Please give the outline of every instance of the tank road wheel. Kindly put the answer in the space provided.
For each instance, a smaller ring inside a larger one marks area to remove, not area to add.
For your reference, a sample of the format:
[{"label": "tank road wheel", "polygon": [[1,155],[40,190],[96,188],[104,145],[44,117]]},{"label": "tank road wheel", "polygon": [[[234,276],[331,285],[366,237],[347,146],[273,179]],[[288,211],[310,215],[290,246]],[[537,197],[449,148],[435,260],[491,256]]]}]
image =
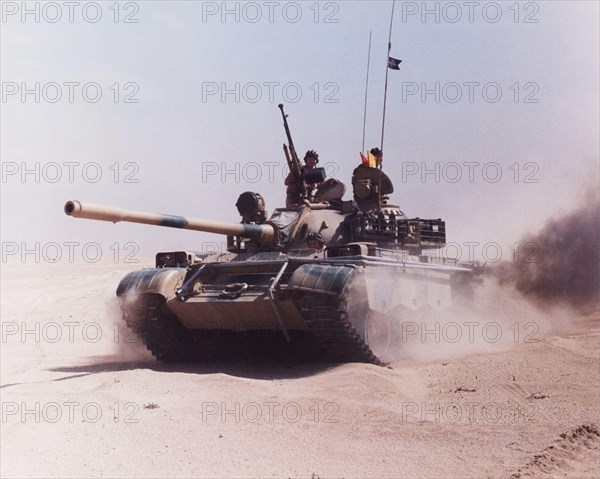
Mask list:
[{"label": "tank road wheel", "polygon": [[126,299],[123,308],[123,316],[129,328],[133,330],[144,343],[148,350],[161,362],[168,362],[189,361],[194,359],[194,342],[191,335],[179,322],[174,314],[170,312],[166,306],[164,297],[157,295],[148,295],[142,295],[131,302]]},{"label": "tank road wheel", "polygon": [[365,328],[364,333],[364,337],[367,344],[375,356],[384,361],[389,353],[391,342],[391,322],[389,317],[385,314],[373,310],[369,310],[366,316],[364,324]]}]

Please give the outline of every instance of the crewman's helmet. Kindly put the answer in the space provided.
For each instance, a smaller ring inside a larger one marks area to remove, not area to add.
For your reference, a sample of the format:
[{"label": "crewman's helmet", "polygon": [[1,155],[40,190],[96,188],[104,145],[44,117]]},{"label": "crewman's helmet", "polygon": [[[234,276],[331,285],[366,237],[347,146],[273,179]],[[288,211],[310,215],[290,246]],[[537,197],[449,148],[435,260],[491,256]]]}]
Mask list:
[{"label": "crewman's helmet", "polygon": [[372,149],[371,148],[370,153],[376,157],[381,157],[382,155],[382,151],[378,148],[376,147]]},{"label": "crewman's helmet", "polygon": [[325,244],[325,241],[321,234],[316,232],[311,232],[307,237],[306,241],[308,242],[317,241],[320,247],[319,249],[322,249]]},{"label": "crewman's helmet", "polygon": [[305,155],[304,160],[306,164],[306,162],[308,158],[314,158],[316,161],[317,164],[319,161],[319,157],[315,150],[308,150]]}]

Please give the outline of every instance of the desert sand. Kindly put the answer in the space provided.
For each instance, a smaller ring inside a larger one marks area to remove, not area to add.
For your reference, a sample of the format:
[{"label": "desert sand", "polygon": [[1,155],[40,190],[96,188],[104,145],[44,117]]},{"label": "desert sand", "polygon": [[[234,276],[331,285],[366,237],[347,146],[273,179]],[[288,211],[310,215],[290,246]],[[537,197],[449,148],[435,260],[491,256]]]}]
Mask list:
[{"label": "desert sand", "polygon": [[[2,347],[1,356],[1,477],[401,477],[451,478],[476,477],[600,477],[599,440],[599,312],[581,314],[566,310],[550,313],[552,321],[544,322],[545,313],[513,305],[509,313],[516,323],[499,321],[505,340],[493,342],[476,334],[473,342],[450,343],[447,337],[414,342],[388,368],[365,364],[238,364],[160,365],[123,327],[114,291],[119,280],[127,271],[152,264],[43,264],[11,262],[2,265],[1,290]],[[531,334],[527,325],[533,314],[539,327]]]}]

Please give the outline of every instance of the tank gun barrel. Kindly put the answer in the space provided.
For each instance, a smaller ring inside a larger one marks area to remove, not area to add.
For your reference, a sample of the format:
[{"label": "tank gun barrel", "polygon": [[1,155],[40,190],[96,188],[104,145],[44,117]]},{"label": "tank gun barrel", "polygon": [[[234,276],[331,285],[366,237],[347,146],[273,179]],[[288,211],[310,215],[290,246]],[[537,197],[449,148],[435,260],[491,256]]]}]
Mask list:
[{"label": "tank gun barrel", "polygon": [[266,241],[274,239],[276,235],[274,227],[268,224],[227,223],[201,220],[179,216],[131,211],[120,208],[84,203],[75,200],[66,202],[64,210],[68,216],[103,221],[109,221],[115,223],[120,221],[168,227],[230,235],[247,237]]}]

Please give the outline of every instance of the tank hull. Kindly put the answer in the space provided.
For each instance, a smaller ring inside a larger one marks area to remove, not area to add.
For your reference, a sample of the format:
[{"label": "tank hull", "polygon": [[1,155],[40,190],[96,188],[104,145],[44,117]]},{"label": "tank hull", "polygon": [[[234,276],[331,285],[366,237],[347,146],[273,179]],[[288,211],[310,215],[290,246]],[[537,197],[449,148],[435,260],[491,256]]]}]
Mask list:
[{"label": "tank hull", "polygon": [[[403,322],[412,320],[427,311],[440,310],[451,305],[451,276],[462,269],[413,262],[388,260],[363,256],[327,259],[285,258],[275,261],[251,261],[209,264],[201,271],[190,271],[180,268],[147,269],[130,273],[121,282],[116,293],[123,298],[124,317],[128,324],[141,338],[149,349],[162,361],[193,361],[224,357],[245,351],[252,355],[254,346],[262,352],[276,344],[283,343],[282,349],[293,351],[297,343],[312,342],[312,347],[303,346],[302,352],[314,347],[326,359],[384,364],[401,346],[397,332],[401,330]],[[181,287],[191,282],[191,294],[181,297]]]}]

